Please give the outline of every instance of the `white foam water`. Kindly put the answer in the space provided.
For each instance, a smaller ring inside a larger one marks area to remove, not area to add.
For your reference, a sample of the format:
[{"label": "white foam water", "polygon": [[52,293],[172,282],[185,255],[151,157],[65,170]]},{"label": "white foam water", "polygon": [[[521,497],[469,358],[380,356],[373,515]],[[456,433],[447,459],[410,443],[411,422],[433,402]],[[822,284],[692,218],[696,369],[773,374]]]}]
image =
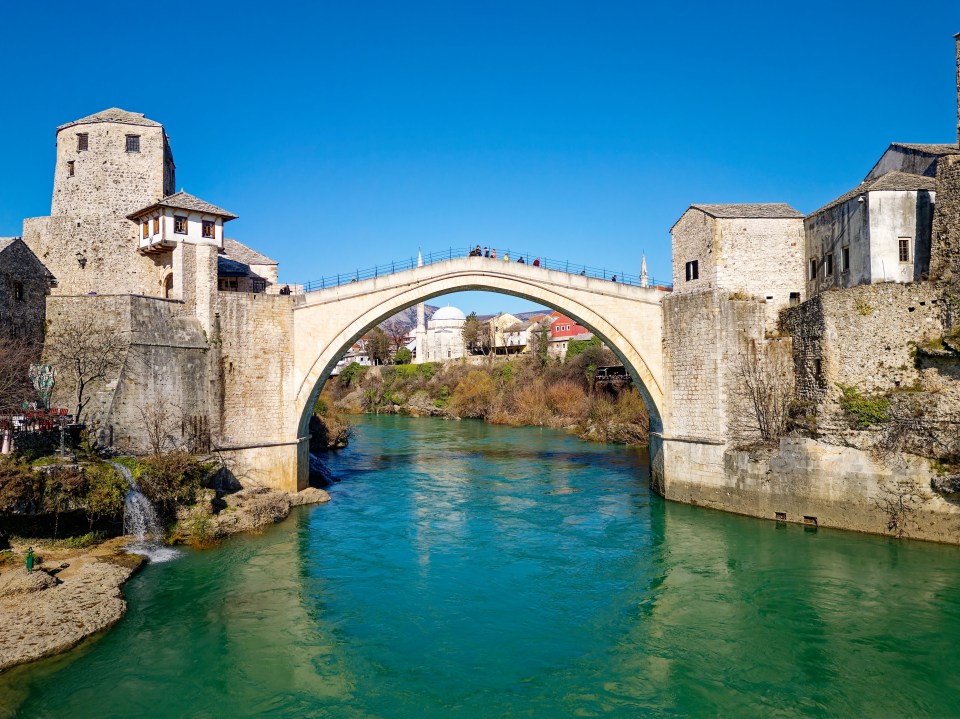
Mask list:
[{"label": "white foam water", "polygon": [[159,563],[169,561],[180,556],[180,552],[164,545],[162,541],[164,534],[155,509],[148,499],[140,491],[129,469],[118,463],[110,462],[121,474],[130,488],[125,498],[124,521],[124,534],[136,537],[136,541],[123,548],[125,552],[146,556],[150,562]]}]

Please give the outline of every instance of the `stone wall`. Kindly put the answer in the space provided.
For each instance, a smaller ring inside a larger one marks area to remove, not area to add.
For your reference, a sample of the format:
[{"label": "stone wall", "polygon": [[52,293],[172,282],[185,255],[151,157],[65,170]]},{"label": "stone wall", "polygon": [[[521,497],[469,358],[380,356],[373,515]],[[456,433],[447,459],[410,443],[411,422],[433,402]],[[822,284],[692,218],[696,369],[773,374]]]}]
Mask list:
[{"label": "stone wall", "polygon": [[890,503],[896,503],[898,490],[912,487],[920,498],[906,517],[905,537],[960,544],[960,506],[930,491],[932,473],[928,460],[903,454],[893,460],[879,462],[863,451],[854,448],[822,443],[811,439],[791,437],[783,439],[773,453],[760,455],[697,444],[672,443],[673,457],[680,471],[666,483],[664,494],[667,499],[761,518],[889,535]]},{"label": "stone wall", "polygon": [[[0,250],[0,338],[7,337],[20,338],[39,345],[44,338],[46,296],[50,291],[52,276],[21,240],[15,239]],[[0,239],[0,247],[5,242]]]},{"label": "stone wall", "polygon": [[937,288],[929,283],[900,284],[891,282],[822,293],[800,305],[783,311],[781,315],[781,331],[792,336],[798,400],[817,403],[840,395],[839,385],[855,387],[864,392],[881,392],[914,385],[921,376],[915,364],[916,345],[942,335],[944,303]]},{"label": "stone wall", "polygon": [[[146,256],[138,252],[137,227],[125,215],[147,206],[174,190],[174,170],[168,142],[162,127],[108,122],[93,122],[65,127],[58,132],[51,216],[25,219],[23,229],[23,240],[60,282],[53,293],[63,295],[128,293],[163,296],[162,280],[170,264],[170,255]],[[140,135],[140,152],[125,152],[126,134]],[[89,150],[78,150],[77,133],[87,133]]]},{"label": "stone wall", "polygon": [[[95,317],[96,326],[123,337],[123,345],[119,353],[119,367],[94,387],[87,425],[94,429],[101,444],[127,451],[143,451],[149,448],[144,422],[165,413],[171,441],[186,444],[197,433],[208,434],[211,393],[208,345],[198,321],[178,302],[132,295],[49,297],[47,352],[66,326],[72,325],[89,326]],[[53,401],[54,406],[72,407],[74,387],[67,371],[56,366],[57,378]]]},{"label": "stone wall", "polygon": [[960,287],[960,156],[945,156],[938,163],[936,179],[936,193],[937,201],[934,215],[931,248],[930,276],[932,280],[941,281]]}]

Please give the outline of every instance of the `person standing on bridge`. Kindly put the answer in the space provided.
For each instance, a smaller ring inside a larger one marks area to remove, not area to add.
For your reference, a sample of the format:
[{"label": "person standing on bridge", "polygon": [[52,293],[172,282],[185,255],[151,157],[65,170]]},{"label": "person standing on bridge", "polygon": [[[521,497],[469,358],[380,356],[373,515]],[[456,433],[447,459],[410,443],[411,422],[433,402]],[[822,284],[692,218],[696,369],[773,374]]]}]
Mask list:
[{"label": "person standing on bridge", "polygon": [[490,256],[490,252],[489,247],[485,246],[483,250],[483,254],[484,258],[489,258]]},{"label": "person standing on bridge", "polygon": [[497,252],[495,248],[493,249],[492,249],[490,257],[492,258],[490,259],[497,259]]},{"label": "person standing on bridge", "polygon": [[518,258],[518,263],[521,264],[525,264],[525,262],[523,256],[520,256],[519,260]]},{"label": "person standing on bridge", "polygon": [[538,256],[532,263],[534,267],[540,267],[540,259]]},{"label": "person standing on bridge", "polygon": [[503,259],[505,262],[509,262],[509,253],[505,251]]},{"label": "person standing on bridge", "polygon": [[611,279],[612,282],[616,283],[617,281],[617,276],[618,275],[614,274]]}]

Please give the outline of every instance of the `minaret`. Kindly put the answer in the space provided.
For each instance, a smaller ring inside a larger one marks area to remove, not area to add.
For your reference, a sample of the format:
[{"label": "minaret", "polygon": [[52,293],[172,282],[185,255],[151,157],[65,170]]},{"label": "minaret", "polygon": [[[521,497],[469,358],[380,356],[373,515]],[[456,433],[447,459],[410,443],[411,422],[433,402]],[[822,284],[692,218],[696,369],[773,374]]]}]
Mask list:
[{"label": "minaret", "polygon": [[648,273],[647,266],[645,258],[645,254],[642,254],[641,266],[640,275],[640,287],[649,287]]},{"label": "minaret", "polygon": [[[417,305],[417,322],[415,344],[415,351],[414,364],[420,364],[425,362],[426,342],[425,313],[425,307],[423,301]],[[418,248],[418,254],[417,267],[423,267],[422,254]]]}]

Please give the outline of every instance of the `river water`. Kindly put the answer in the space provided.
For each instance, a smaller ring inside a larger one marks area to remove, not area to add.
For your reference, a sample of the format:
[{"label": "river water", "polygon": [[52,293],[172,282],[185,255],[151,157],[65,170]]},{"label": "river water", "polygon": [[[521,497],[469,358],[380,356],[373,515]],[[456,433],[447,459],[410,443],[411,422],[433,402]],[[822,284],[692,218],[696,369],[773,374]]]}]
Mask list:
[{"label": "river water", "polygon": [[354,717],[935,716],[960,716],[960,552],[957,548],[768,522],[665,502],[650,493],[644,452],[587,443],[557,431],[395,417],[361,418],[350,447],[327,462],[337,481],[329,504],[303,509],[262,535],[231,538],[215,551],[187,551],[176,561],[148,566],[128,583],[129,613],[112,631],[63,656],[0,675],[0,717]]}]

